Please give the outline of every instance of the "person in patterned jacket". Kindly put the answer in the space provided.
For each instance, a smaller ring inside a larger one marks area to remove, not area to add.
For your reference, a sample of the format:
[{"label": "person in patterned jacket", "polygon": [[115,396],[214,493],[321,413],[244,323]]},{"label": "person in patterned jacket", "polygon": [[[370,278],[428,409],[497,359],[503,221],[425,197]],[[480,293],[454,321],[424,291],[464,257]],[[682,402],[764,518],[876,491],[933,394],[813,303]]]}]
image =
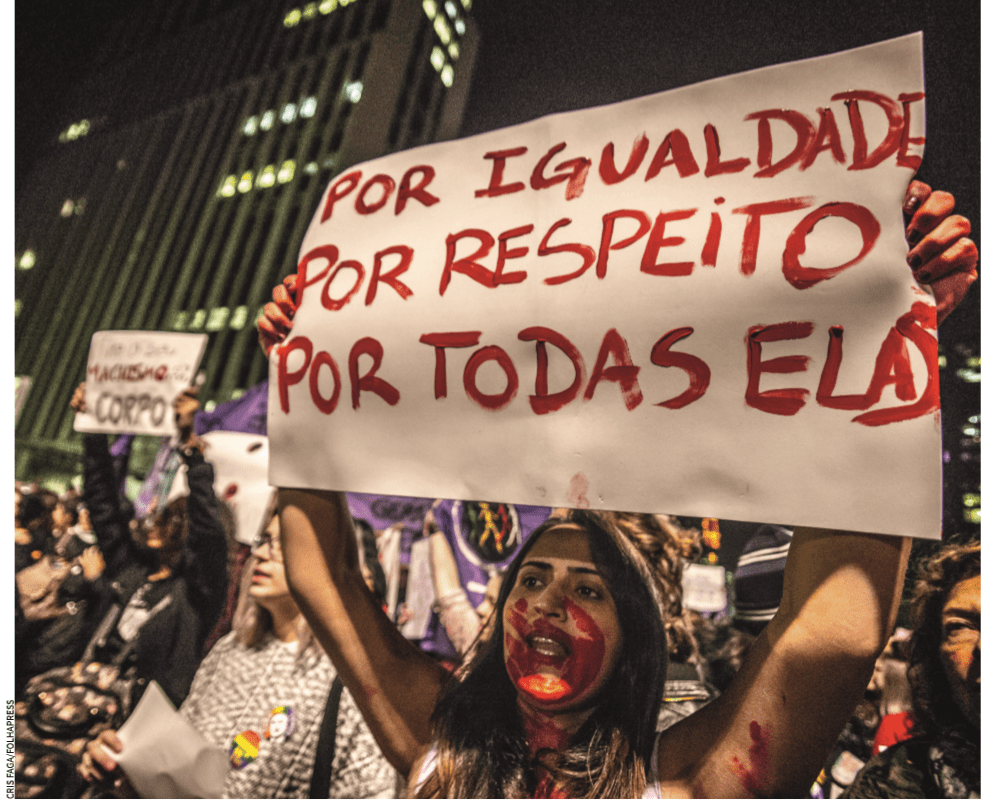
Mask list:
[{"label": "person in patterned jacket", "polygon": [[[317,763],[327,751],[318,745],[329,695],[338,673],[313,637],[287,587],[279,542],[279,518],[275,514],[256,541],[231,631],[208,654],[195,675],[190,693],[180,709],[185,719],[211,743],[228,751],[231,765],[223,786],[224,798],[345,797],[349,798],[394,797],[397,789],[395,771],[384,758],[347,689],[340,693],[330,770]],[[123,751],[116,731],[107,731],[89,745],[80,771],[91,781],[114,780],[121,785],[125,779],[111,755]]]}]

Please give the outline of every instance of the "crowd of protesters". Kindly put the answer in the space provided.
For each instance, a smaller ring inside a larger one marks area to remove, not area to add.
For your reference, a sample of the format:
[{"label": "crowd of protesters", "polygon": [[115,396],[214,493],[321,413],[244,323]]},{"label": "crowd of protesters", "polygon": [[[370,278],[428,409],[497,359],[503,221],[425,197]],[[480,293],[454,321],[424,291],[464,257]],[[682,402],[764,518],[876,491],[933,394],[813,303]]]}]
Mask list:
[{"label": "crowd of protesters", "polygon": [[[104,434],[85,434],[81,490],[59,494],[28,484],[15,485],[17,796],[140,796],[121,761],[127,749],[119,730],[151,682],[158,684],[189,726],[230,759],[220,790],[224,797],[659,796],[977,797],[979,792],[979,547],[977,541],[941,546],[921,560],[903,628],[895,624],[910,547],[900,538],[760,526],[739,558],[727,613],[697,613],[684,603],[683,571],[701,555],[700,532],[667,515],[508,507],[499,525],[488,503],[435,501],[418,533],[427,543],[434,623],[441,621],[444,651],[427,652],[399,633],[406,620],[397,574],[385,576],[377,546],[385,534],[351,517],[341,493],[282,489],[247,557],[236,541],[233,517],[217,497],[206,445],[194,432],[195,388],[175,400],[176,448],[187,471],[188,494],[159,503],[142,519],[122,490],[124,476]],[[905,205],[922,259],[931,264],[939,306],[950,312],[972,281],[978,257],[951,220],[953,198],[913,182]],[[474,597],[454,549],[455,529],[480,524],[515,537],[507,556],[481,564],[481,595]],[[294,305],[287,280],[260,321],[260,338],[267,351],[286,335]],[[76,412],[85,408],[84,383],[71,400]]]}]

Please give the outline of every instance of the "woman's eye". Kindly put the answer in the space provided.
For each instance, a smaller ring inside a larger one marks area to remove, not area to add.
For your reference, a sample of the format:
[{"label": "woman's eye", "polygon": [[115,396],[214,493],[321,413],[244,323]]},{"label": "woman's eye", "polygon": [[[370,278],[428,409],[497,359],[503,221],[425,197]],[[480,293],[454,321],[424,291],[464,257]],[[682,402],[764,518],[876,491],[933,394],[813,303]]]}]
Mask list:
[{"label": "woman's eye", "polygon": [[522,586],[529,589],[538,586],[541,582],[536,576],[532,575],[528,575],[523,577],[521,581]]},{"label": "woman's eye", "polygon": [[588,585],[584,585],[577,588],[577,591],[581,596],[593,599],[597,599],[602,597],[601,593],[596,589]]}]

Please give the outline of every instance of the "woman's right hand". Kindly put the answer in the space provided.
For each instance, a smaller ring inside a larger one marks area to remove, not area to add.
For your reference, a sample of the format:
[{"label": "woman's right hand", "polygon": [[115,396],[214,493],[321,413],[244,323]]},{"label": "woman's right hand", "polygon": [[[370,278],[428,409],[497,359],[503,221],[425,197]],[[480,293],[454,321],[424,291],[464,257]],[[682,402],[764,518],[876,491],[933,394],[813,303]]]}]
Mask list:
[{"label": "woman's right hand", "polygon": [[88,742],[82,756],[81,762],[78,768],[80,775],[87,780],[93,782],[101,781],[113,775],[119,767],[110,753],[119,753],[123,751],[123,746],[115,730],[108,729],[99,734],[96,738]]},{"label": "woman's right hand", "polygon": [[283,341],[292,329],[293,319],[296,309],[296,293],[297,275],[288,275],[282,283],[274,288],[271,301],[264,306],[262,315],[257,323],[260,345],[267,356],[273,346]]}]

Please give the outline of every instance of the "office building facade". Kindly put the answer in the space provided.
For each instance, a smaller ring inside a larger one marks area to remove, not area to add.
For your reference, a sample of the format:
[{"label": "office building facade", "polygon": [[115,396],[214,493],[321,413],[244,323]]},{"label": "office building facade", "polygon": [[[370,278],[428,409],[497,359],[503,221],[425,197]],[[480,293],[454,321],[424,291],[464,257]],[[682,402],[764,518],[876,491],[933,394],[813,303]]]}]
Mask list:
[{"label": "office building facade", "polygon": [[71,393],[84,376],[90,337],[98,330],[149,330],[207,332],[202,399],[210,405],[233,398],[266,376],[266,361],[258,347],[254,323],[273,287],[295,267],[302,238],[329,179],[356,162],[457,135],[478,43],[469,0],[323,0],[297,5],[295,0],[186,0],[133,9],[108,33],[96,66],[73,90],[66,105],[64,127],[19,189],[16,206],[16,478],[58,481],[75,471],[80,439],[72,430]]}]

